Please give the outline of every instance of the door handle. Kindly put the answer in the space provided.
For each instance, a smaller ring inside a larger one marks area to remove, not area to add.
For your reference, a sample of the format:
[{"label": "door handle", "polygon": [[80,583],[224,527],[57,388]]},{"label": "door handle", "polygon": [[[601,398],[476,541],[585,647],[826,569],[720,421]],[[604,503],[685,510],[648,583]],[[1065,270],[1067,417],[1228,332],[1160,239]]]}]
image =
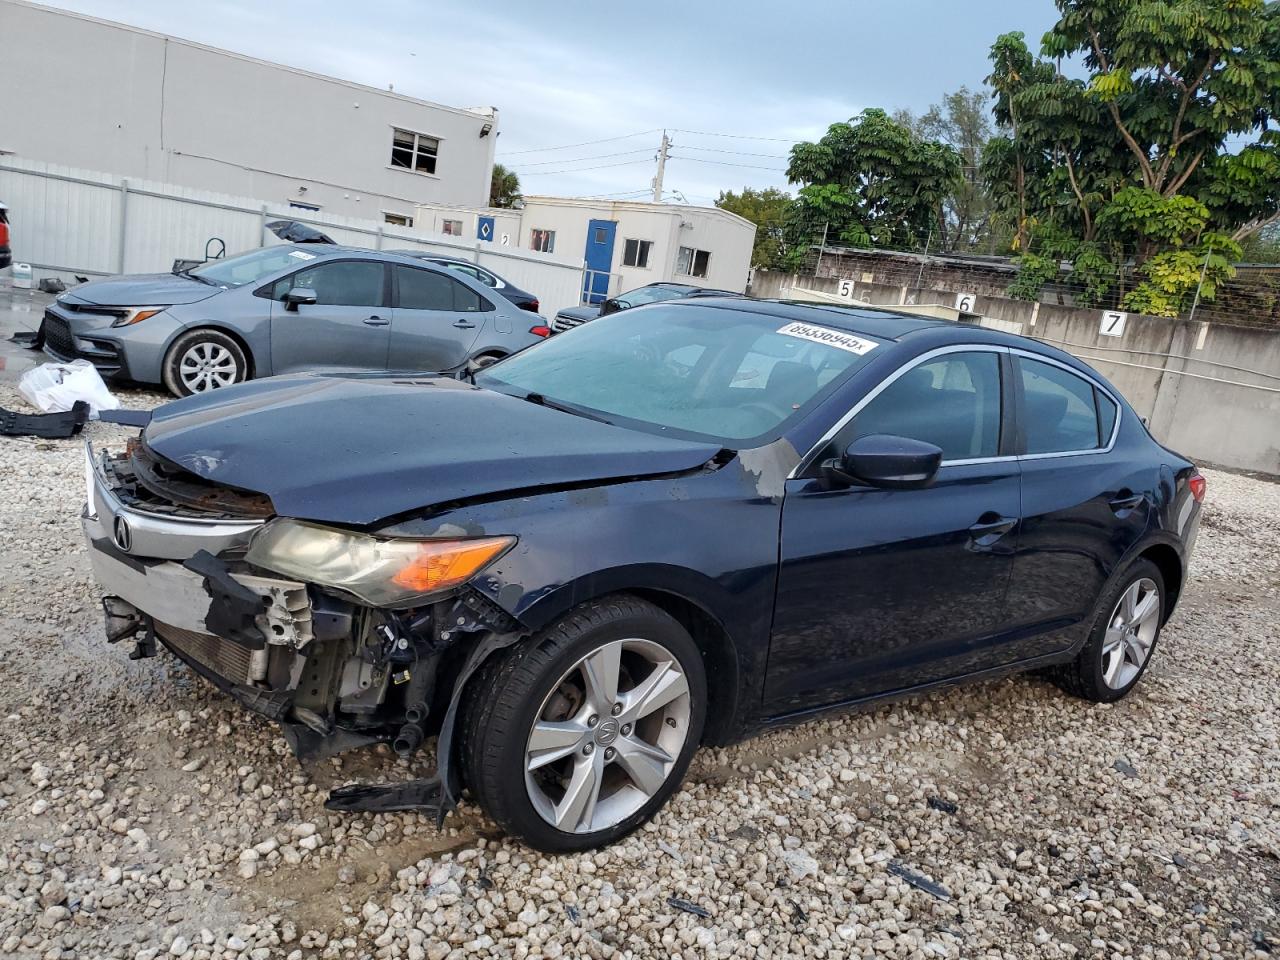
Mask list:
[{"label": "door handle", "polygon": [[476,325],[466,320],[458,320],[452,324],[455,328],[466,329],[472,329]]},{"label": "door handle", "polygon": [[1126,490],[1122,490],[1117,497],[1109,501],[1109,505],[1114,513],[1119,514],[1134,510],[1144,503],[1146,498],[1144,494],[1133,495]]},{"label": "door handle", "polygon": [[389,319],[374,315],[363,320],[364,324],[372,326],[385,326],[391,323]]},{"label": "door handle", "polygon": [[990,546],[1007,534],[1017,525],[1017,518],[1004,517],[992,512],[984,514],[979,518],[979,522],[969,528],[970,537],[978,546]]}]

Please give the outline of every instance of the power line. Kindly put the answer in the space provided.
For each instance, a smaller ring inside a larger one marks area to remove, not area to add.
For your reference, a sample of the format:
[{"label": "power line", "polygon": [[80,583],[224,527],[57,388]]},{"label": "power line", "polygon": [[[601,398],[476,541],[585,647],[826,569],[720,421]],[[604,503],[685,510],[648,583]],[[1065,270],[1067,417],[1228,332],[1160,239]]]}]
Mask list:
[{"label": "power line", "polygon": [[533,152],[546,152],[612,142],[648,135],[655,132],[659,132],[659,128],[652,129],[625,135],[578,143],[513,151],[503,154],[503,158],[511,156],[525,154]]},{"label": "power line", "polygon": [[796,141],[792,138],[764,137],[745,135],[690,130],[673,128],[673,132],[685,133],[703,136],[717,137],[734,139],[775,142],[795,143]]},{"label": "power line", "polygon": [[725,166],[764,170],[782,174],[786,173],[785,169],[761,166],[757,165],[734,163],[730,162],[683,156],[678,157],[672,156],[671,159],[677,159],[707,164]]},{"label": "power line", "polygon": [[651,147],[632,150],[574,158],[563,158],[549,161],[521,162],[517,165],[522,169],[526,167],[552,165],[586,161],[633,155],[641,153],[653,153]]},{"label": "power line", "polygon": [[649,164],[652,160],[644,159],[646,160],[628,161],[587,167],[569,168],[547,171],[533,171],[526,173],[522,173],[521,176],[551,175],[556,174],[582,172],[592,170],[642,164]]},{"label": "power line", "polygon": [[759,153],[694,146],[686,144],[677,145],[682,149],[733,155],[777,159],[790,159],[785,155],[780,155]]}]

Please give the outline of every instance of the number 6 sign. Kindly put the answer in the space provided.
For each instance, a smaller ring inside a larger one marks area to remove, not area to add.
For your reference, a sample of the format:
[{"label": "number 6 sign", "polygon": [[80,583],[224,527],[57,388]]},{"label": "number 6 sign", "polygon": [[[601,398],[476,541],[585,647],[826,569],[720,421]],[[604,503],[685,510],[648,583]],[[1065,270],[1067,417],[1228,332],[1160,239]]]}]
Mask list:
[{"label": "number 6 sign", "polygon": [[1119,337],[1123,335],[1127,318],[1127,313],[1110,311],[1103,311],[1099,330],[1101,335],[1112,337]]}]

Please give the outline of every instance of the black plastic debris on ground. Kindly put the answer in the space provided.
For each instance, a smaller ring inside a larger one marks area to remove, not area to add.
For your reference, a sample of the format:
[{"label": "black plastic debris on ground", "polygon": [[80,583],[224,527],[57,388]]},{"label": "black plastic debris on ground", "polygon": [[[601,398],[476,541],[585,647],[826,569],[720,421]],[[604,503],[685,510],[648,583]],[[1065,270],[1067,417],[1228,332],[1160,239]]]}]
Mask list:
[{"label": "black plastic debris on ground", "polygon": [[943,798],[935,796],[930,796],[927,800],[927,806],[932,809],[942,812],[949,815],[957,814],[958,808],[956,804]]},{"label": "black plastic debris on ground", "polygon": [[1124,758],[1120,758],[1115,761],[1113,765],[1114,769],[1128,778],[1135,778],[1139,776],[1138,770]]},{"label": "black plastic debris on ground", "polygon": [[43,336],[41,331],[17,331],[8,339],[12,342],[27,349],[36,350],[43,350]]},{"label": "black plastic debris on ground", "polygon": [[949,900],[952,896],[947,888],[908,868],[897,861],[892,861],[889,866],[889,872],[901,878],[910,885],[941,900]]},{"label": "black plastic debris on ground", "polygon": [[711,916],[710,912],[703,907],[690,901],[675,897],[668,897],[666,902],[670,906],[674,908],[697,916],[705,919]]},{"label": "black plastic debris on ground", "polygon": [[65,439],[79,434],[89,418],[90,408],[86,402],[77,400],[71,411],[34,414],[22,414],[0,407],[0,435],[9,436],[29,436],[50,439]]}]

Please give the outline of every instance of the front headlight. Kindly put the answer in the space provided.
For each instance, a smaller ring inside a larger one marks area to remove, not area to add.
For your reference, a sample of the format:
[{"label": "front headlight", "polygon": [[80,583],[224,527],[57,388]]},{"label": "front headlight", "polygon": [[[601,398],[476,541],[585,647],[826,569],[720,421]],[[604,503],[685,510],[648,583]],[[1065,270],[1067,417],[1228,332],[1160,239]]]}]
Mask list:
[{"label": "front headlight", "polygon": [[464,583],[516,543],[515,536],[441,540],[385,539],[282,518],[266,525],[255,534],[245,557],[249,563],[293,578],[332,587],[347,593],[372,606],[401,608],[415,605],[431,595]]},{"label": "front headlight", "polygon": [[134,324],[140,322],[164,311],[168,306],[161,306],[157,307],[142,307],[126,308],[125,314],[112,322],[111,327],[120,327]]}]

